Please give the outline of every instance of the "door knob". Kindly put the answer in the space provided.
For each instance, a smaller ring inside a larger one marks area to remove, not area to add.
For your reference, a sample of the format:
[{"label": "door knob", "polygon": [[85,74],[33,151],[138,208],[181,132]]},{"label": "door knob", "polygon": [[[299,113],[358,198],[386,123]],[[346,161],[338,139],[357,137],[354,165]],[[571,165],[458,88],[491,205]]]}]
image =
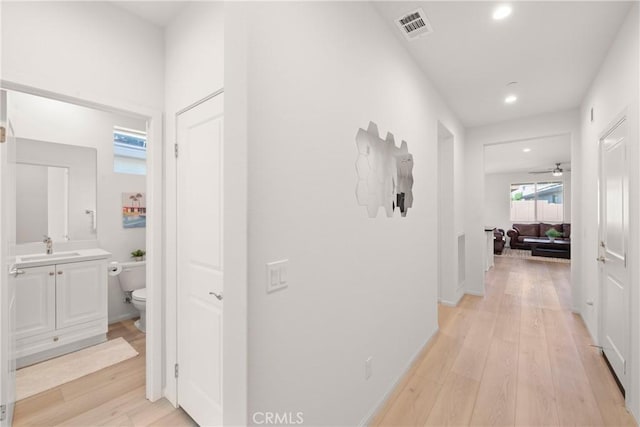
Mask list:
[{"label": "door knob", "polygon": [[599,262],[606,263],[606,258],[603,256],[601,256],[597,258],[598,263]]},{"label": "door knob", "polygon": [[209,295],[213,295],[214,296],[220,301],[223,299],[223,295],[222,293],[218,294],[214,292],[211,292],[210,290]]}]

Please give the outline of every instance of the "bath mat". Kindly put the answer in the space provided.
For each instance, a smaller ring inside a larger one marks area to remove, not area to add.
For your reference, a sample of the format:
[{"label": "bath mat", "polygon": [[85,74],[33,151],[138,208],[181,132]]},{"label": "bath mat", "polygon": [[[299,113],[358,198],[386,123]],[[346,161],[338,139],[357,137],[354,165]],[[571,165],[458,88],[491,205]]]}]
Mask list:
[{"label": "bath mat", "polygon": [[138,355],[137,351],[121,337],[115,339],[30,366],[17,370],[16,375],[16,400],[26,398],[90,374]]},{"label": "bath mat", "polygon": [[504,248],[502,255],[494,255],[497,257],[515,258],[536,261],[548,262],[563,263],[569,264],[571,263],[570,259],[547,257],[532,256],[531,251],[527,250]]}]

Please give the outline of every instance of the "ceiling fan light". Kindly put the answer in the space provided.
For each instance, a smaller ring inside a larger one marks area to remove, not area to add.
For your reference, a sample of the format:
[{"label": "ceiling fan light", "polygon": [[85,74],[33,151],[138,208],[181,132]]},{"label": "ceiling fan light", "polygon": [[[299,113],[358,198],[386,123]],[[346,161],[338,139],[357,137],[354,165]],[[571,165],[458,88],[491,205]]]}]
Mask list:
[{"label": "ceiling fan light", "polygon": [[563,172],[559,170],[554,170],[552,173],[553,176],[555,177],[559,177],[563,175]]}]

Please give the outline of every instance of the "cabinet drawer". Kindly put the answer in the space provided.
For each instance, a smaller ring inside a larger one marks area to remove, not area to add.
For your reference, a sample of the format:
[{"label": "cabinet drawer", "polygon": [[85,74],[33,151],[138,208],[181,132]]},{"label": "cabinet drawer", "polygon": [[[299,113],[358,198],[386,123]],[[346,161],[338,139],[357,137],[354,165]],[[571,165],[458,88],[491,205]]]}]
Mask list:
[{"label": "cabinet drawer", "polygon": [[65,349],[77,342],[95,339],[96,342],[100,342],[105,341],[108,328],[107,318],[101,319],[78,325],[61,330],[56,330],[20,339],[16,341],[16,356],[18,368],[67,353]]}]

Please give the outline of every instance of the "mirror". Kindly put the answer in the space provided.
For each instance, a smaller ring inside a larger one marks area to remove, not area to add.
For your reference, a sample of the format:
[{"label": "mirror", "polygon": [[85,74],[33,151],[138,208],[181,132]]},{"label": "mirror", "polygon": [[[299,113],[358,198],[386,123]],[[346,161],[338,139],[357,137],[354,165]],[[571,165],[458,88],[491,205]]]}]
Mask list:
[{"label": "mirror", "polygon": [[68,145],[20,138],[16,138],[16,227],[16,240],[18,244],[41,242],[45,235],[50,236],[54,242],[73,240],[96,240],[96,192],[97,150],[93,148]]},{"label": "mirror", "polygon": [[69,169],[65,167],[34,165],[21,163],[16,165],[16,235],[18,243],[42,241],[45,234],[55,241],[68,241],[68,183]]},{"label": "mirror", "polygon": [[356,143],[359,153],[356,163],[356,170],[358,177],[358,182],[356,186],[356,198],[360,206],[366,206],[369,218],[375,218],[381,205],[385,210],[387,217],[392,217],[395,210],[399,209],[402,217],[406,217],[408,209],[413,206],[413,196],[412,189],[414,181],[413,174],[413,156],[408,151],[407,141],[402,141],[401,146],[396,147],[394,137],[391,133],[387,133],[386,139],[380,138],[378,128],[374,122],[370,122],[367,130],[359,129],[356,136]]}]

